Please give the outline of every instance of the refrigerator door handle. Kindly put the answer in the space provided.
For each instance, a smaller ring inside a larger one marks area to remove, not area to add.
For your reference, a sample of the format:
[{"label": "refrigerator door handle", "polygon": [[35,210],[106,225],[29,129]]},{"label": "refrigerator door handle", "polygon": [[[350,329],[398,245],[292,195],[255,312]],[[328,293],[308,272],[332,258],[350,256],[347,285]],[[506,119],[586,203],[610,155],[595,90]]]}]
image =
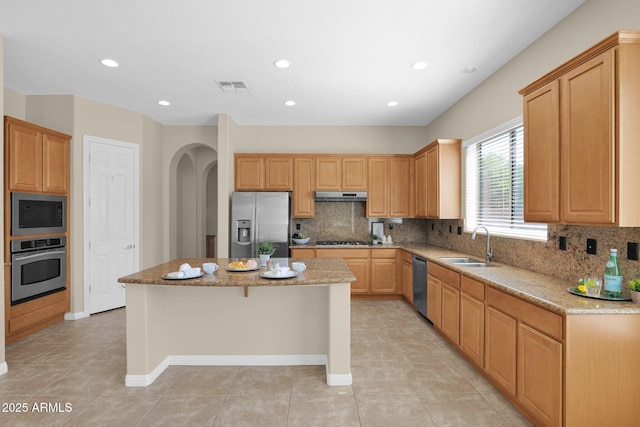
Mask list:
[{"label": "refrigerator door handle", "polygon": [[259,243],[257,241],[259,235],[259,216],[260,212],[256,204],[255,214],[255,218],[253,230],[254,235],[252,237],[252,250],[251,257],[257,257],[257,252]]}]

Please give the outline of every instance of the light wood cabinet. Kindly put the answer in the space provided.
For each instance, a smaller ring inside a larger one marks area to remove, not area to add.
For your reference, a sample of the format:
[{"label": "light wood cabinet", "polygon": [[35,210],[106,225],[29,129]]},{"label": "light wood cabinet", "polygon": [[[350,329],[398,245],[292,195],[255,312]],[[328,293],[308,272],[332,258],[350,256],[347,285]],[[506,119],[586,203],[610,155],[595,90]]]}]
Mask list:
[{"label": "light wood cabinet", "polygon": [[70,136],[5,116],[5,138],[7,146],[9,189],[13,191],[21,191],[65,194],[69,193],[70,159]]},{"label": "light wood cabinet", "polygon": [[558,426],[562,424],[562,344],[521,322],[518,326],[518,349],[517,372],[518,400],[525,409],[533,414],[539,425],[550,426]]},{"label": "light wood cabinet", "polygon": [[364,156],[350,157],[352,156],[342,157],[342,190],[367,190],[367,160]]},{"label": "light wood cabinet", "polygon": [[351,294],[368,294],[370,291],[370,249],[315,249],[316,258],[343,258],[345,262],[350,268],[357,281],[351,283]]},{"label": "light wood cabinet", "polygon": [[525,106],[523,115],[524,131],[524,217],[526,221],[537,222],[555,222],[560,220],[560,143],[559,102],[559,81],[554,81],[525,96],[524,101]]},{"label": "light wood cabinet", "polygon": [[296,158],[293,161],[293,174],[292,215],[295,218],[313,218],[315,215],[315,197],[314,193],[315,183],[315,162],[313,158]]},{"label": "light wood cabinet", "polygon": [[316,257],[315,253],[315,249],[311,248],[292,248],[291,251],[291,258],[314,258]]},{"label": "light wood cabinet", "polygon": [[441,295],[442,283],[438,278],[428,273],[427,278],[427,317],[438,330],[441,326]]},{"label": "light wood cabinet", "polygon": [[397,293],[397,264],[397,249],[376,249],[371,251],[371,293]]},{"label": "light wood cabinet", "polygon": [[402,250],[402,293],[406,301],[413,305],[413,279],[412,260],[412,256],[411,252],[406,251]]},{"label": "light wood cabinet", "polygon": [[367,165],[365,156],[336,156],[316,157],[315,171],[316,185],[316,190],[325,190],[329,191],[334,190],[366,190],[367,186]]},{"label": "light wood cabinet", "polygon": [[372,157],[368,159],[368,182],[367,187],[368,189],[366,207],[366,216],[381,218],[389,216],[389,199],[390,193],[389,159],[386,157]]},{"label": "light wood cabinet", "polygon": [[524,167],[525,187],[525,221],[627,226],[640,227],[640,200],[634,190],[636,178],[633,173],[640,161],[640,148],[637,143],[640,136],[640,128],[636,124],[640,106],[640,82],[637,78],[637,65],[640,61],[640,31],[621,31],[613,35],[539,79],[520,91],[523,96],[523,110],[525,125],[525,163]]},{"label": "light wood cabinet", "polygon": [[293,156],[285,155],[253,154],[235,154],[234,159],[234,187],[236,191],[291,191],[293,188]]},{"label": "light wood cabinet", "polygon": [[[412,178],[413,170],[413,159],[409,156],[392,156],[389,161],[389,216],[395,218],[404,218],[413,217],[411,207],[413,184]],[[368,190],[371,191],[371,186]]]},{"label": "light wood cabinet", "polygon": [[484,284],[465,276],[461,276],[460,313],[460,351],[477,367],[482,369],[484,365],[484,322],[485,318],[484,309]]},{"label": "light wood cabinet", "polygon": [[492,307],[486,307],[485,338],[485,373],[501,387],[502,391],[511,396],[516,396],[516,350],[517,322],[515,318],[511,317]]},{"label": "light wood cabinet", "polygon": [[[439,298],[441,306],[440,311],[441,318],[439,328],[445,337],[447,337],[454,345],[459,346],[460,311],[460,276],[458,273],[441,266],[435,263],[430,263],[428,269],[429,274],[433,277],[439,280],[441,285]],[[431,298],[431,294],[427,293],[427,302]]]},{"label": "light wood cabinet", "polygon": [[415,154],[415,162],[416,216],[421,217],[443,219],[459,219],[461,214],[460,208],[461,204],[461,152],[460,139],[440,139],[433,142]]},{"label": "light wood cabinet", "polygon": [[342,164],[339,157],[320,157],[315,159],[315,185],[316,190],[325,190],[329,191],[334,190],[341,190],[342,185],[341,178],[341,170]]}]

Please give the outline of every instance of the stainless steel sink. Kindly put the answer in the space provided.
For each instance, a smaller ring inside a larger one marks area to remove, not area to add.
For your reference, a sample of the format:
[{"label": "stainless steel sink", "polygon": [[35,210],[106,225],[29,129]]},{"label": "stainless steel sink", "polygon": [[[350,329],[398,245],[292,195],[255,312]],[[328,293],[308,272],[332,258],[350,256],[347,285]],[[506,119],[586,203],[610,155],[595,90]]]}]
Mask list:
[{"label": "stainless steel sink", "polygon": [[461,267],[494,267],[495,265],[488,263],[482,261],[474,258],[462,257],[442,257],[441,260],[454,264]]}]

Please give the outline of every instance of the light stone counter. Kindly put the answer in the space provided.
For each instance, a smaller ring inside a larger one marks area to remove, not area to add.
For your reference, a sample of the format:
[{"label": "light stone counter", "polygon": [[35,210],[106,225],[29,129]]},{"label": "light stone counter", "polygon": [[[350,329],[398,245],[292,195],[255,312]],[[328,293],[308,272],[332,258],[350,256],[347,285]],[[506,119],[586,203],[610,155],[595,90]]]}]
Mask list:
[{"label": "light stone counter", "polygon": [[[350,284],[355,278],[342,258],[327,259],[298,259],[307,263],[307,270],[293,279],[264,279],[258,274],[266,269],[250,272],[230,272],[225,270],[229,259],[178,259],[122,278],[118,281],[126,284],[127,312],[126,326],[127,336],[127,374],[125,380],[126,386],[149,386],[169,365],[325,365],[328,385],[351,385],[350,358]],[[164,280],[163,275],[177,270],[184,261],[195,267],[200,267],[203,262],[217,262],[220,267],[214,274],[206,274],[200,278],[183,280]],[[292,259],[273,259],[282,266],[297,260]]]},{"label": "light stone counter", "polygon": [[584,297],[571,294],[566,289],[577,286],[577,278],[575,283],[553,277],[498,263],[493,263],[495,267],[463,267],[440,260],[444,257],[452,257],[469,256],[465,254],[434,246],[426,245],[404,244],[402,248],[408,251],[424,257],[431,262],[435,262],[445,267],[463,274],[504,292],[561,315],[574,314],[640,314],[640,304],[635,304],[629,301],[610,301]]}]

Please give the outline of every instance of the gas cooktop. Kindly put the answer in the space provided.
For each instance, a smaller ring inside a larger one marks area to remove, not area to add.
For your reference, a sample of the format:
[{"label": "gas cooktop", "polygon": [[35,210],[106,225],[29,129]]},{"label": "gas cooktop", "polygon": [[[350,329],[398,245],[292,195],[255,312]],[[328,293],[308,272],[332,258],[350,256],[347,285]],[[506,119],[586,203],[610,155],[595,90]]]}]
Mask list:
[{"label": "gas cooktop", "polygon": [[360,246],[367,245],[367,243],[363,241],[318,241],[317,240],[316,245],[320,245],[345,246]]}]

